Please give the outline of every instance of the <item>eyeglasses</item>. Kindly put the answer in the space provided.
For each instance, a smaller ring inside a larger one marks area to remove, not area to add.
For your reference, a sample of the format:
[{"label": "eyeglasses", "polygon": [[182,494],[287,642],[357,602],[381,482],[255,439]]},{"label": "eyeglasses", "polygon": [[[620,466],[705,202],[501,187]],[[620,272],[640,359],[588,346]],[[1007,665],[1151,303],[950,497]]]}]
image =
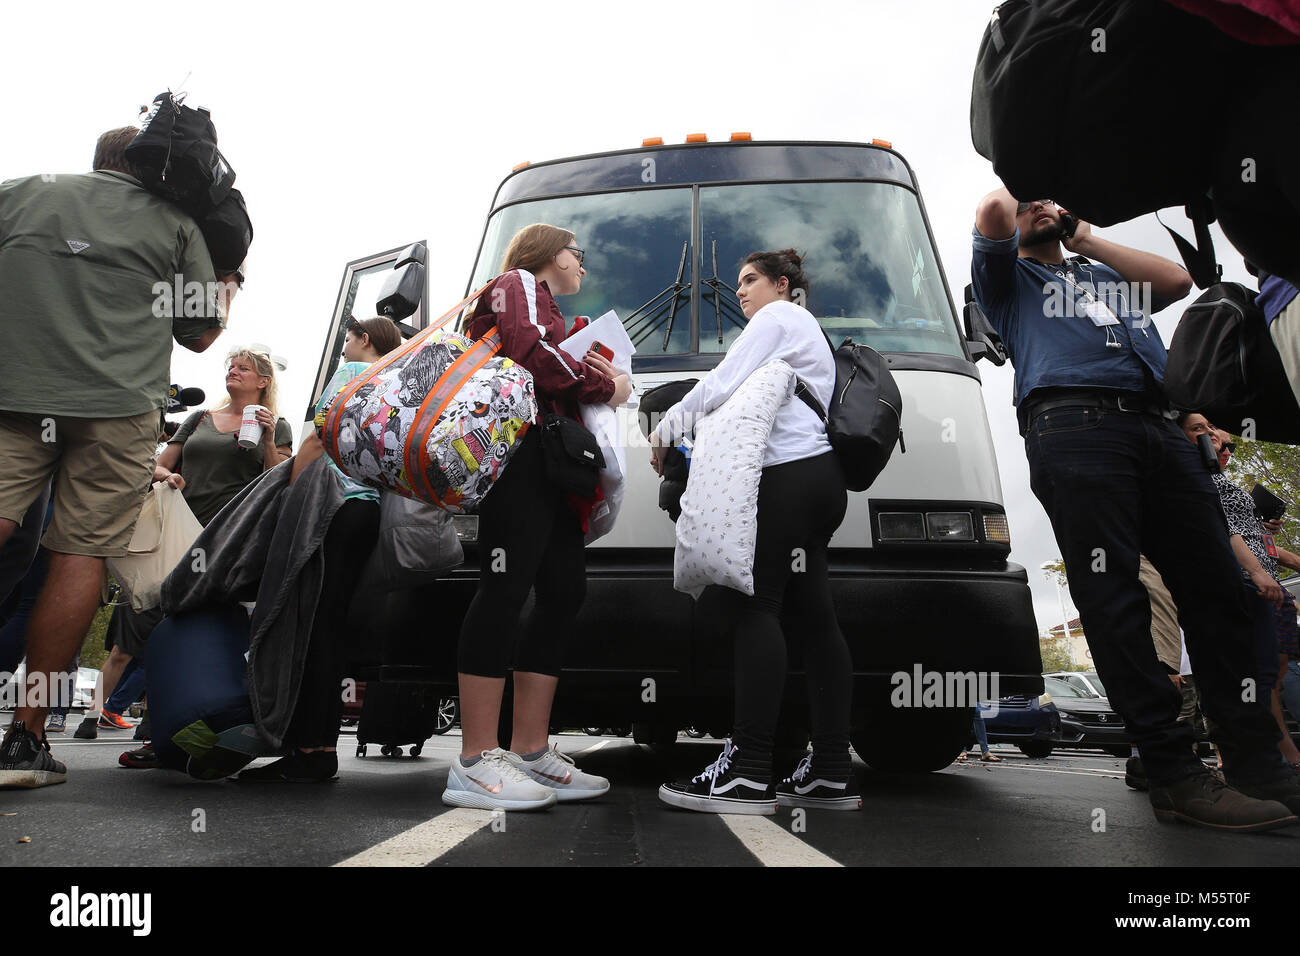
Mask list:
[{"label": "eyeglasses", "polygon": [[564,248],[572,252],[578,261],[579,266],[583,264],[585,257],[585,250],[575,246],[567,245]]},{"label": "eyeglasses", "polygon": [[1047,199],[1032,201],[1023,201],[1018,203],[1017,208],[1017,215],[1021,215],[1030,209],[1035,202],[1039,203],[1045,206],[1055,206],[1058,204],[1053,200]]},{"label": "eyeglasses", "polygon": [[1235,442],[1230,441],[1222,443],[1221,448],[1231,453],[1235,451],[1237,446]]}]

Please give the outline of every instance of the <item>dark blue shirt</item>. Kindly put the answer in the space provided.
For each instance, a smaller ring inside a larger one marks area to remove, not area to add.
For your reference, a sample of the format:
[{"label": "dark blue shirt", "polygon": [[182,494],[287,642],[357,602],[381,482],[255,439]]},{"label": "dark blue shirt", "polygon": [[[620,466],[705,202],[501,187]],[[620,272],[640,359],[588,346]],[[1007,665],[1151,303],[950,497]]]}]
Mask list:
[{"label": "dark blue shirt", "polygon": [[1256,304],[1264,313],[1267,321],[1270,325],[1276,318],[1296,297],[1298,293],[1297,287],[1279,277],[1270,275],[1260,284],[1260,291],[1256,299]]},{"label": "dark blue shirt", "polygon": [[[1019,232],[1005,240],[991,240],[973,230],[972,278],[975,299],[1004,343],[1016,370],[1013,402],[1019,407],[1036,388],[1085,387],[1140,392],[1162,385],[1168,351],[1150,319],[1139,307],[1134,290],[1112,268],[1073,256],[1059,266],[1019,257]],[[1089,309],[1105,316],[1104,305],[1120,322],[1099,328],[1088,314]],[[1164,307],[1157,301],[1151,311]]]}]

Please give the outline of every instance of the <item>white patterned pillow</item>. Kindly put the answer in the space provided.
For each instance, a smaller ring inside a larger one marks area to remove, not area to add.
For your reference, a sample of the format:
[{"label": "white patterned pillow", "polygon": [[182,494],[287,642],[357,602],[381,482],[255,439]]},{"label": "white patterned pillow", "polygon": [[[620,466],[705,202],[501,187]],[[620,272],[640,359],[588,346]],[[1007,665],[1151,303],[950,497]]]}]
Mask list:
[{"label": "white patterned pillow", "polygon": [[681,499],[682,512],[676,523],[674,588],[698,598],[706,585],[719,584],[753,596],[753,567],[757,528],[757,496],[767,441],[778,410],[792,396],[796,377],[788,363],[778,359],[755,370],[724,404],[702,418],[696,426],[687,487]]}]

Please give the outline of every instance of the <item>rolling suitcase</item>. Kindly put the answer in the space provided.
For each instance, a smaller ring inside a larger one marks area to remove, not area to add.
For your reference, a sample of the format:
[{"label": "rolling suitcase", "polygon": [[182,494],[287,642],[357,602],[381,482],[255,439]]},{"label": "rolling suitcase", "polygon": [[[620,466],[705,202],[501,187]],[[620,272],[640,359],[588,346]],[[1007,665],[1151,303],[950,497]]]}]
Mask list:
[{"label": "rolling suitcase", "polygon": [[441,693],[429,684],[371,680],[366,682],[357,732],[357,757],[366,757],[369,743],[380,744],[382,755],[392,757],[401,756],[401,746],[410,745],[409,757],[419,757],[424,743],[437,731]]}]

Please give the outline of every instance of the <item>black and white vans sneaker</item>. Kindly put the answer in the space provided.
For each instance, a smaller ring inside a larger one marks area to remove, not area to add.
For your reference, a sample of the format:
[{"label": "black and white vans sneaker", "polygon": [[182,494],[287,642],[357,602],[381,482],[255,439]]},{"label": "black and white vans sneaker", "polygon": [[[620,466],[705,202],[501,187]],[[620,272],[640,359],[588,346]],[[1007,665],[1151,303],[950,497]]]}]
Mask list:
[{"label": "black and white vans sneaker", "polygon": [[731,766],[739,749],[728,739],[719,758],[702,772],[689,781],[664,784],[659,788],[659,799],[678,808],[707,812],[729,814],[772,815],[776,813],[777,803],[772,785],[734,775]]},{"label": "black and white vans sneaker", "polygon": [[861,796],[851,778],[844,782],[825,779],[817,776],[812,767],[814,754],[808,753],[803,758],[790,778],[786,778],[776,788],[777,803],[783,807],[798,807],[843,810],[861,810]]}]

